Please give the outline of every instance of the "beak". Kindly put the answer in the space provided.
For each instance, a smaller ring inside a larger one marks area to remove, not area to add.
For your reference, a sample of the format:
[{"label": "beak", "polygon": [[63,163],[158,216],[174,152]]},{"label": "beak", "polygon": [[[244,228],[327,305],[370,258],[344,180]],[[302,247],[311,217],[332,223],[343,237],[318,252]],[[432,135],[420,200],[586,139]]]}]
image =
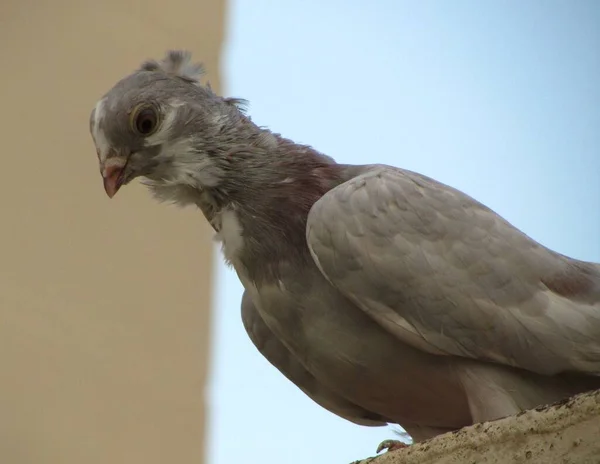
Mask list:
[{"label": "beak", "polygon": [[106,159],[105,163],[101,164],[100,169],[103,179],[104,188],[109,198],[113,198],[123,184],[123,174],[127,161],[125,158],[117,157]]}]

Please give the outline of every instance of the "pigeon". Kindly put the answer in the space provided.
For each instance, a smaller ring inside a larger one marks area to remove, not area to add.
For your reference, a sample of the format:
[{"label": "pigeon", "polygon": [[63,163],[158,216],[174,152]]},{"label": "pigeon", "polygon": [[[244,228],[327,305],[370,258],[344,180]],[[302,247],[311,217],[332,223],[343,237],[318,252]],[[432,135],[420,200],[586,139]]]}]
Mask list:
[{"label": "pigeon", "polygon": [[[145,60],[138,69],[115,84],[96,104],[90,115],[90,128],[106,193],[110,198],[136,178],[160,201],[199,209],[213,228],[226,263],[234,269],[244,289],[241,305],[242,322],[253,344],[267,360],[317,404],[340,417],[363,426],[399,425],[417,442],[476,423],[493,420],[600,387],[600,264],[573,259],[541,245],[490,209],[464,193],[419,173],[383,164],[344,165],[308,146],[299,144],[254,123],[248,115],[245,100],[222,97],[203,84],[203,67],[187,51],[171,50],[160,60]],[[401,446],[390,442],[383,447]]]}]

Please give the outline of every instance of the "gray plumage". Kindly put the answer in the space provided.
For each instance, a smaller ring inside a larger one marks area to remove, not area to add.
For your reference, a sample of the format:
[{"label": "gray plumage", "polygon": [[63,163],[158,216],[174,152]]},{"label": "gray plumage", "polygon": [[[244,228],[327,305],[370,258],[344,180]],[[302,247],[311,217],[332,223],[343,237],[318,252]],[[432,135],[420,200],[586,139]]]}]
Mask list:
[{"label": "gray plumage", "polygon": [[373,426],[398,423],[417,441],[476,422],[490,420],[600,386],[600,265],[568,258],[540,245],[489,209],[458,190],[412,172],[385,165],[350,166],[341,164],[307,146],[299,145],[254,124],[239,107],[244,101],[220,97],[200,83],[202,66],[192,64],[188,53],[170,51],[162,61],[150,61],[114,86],[97,104],[89,120],[107,193],[112,197],[121,186],[140,176],[159,200],[200,207],[222,242],[225,259],[234,267],[245,289],[242,305],[242,321],[255,346],[271,363],[322,407],[357,424]]}]

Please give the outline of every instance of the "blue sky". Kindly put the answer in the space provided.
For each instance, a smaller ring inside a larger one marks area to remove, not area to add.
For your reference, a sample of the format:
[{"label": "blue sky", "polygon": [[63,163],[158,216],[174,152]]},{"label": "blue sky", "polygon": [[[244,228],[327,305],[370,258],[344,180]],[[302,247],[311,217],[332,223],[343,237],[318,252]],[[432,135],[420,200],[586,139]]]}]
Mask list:
[{"label": "blue sky", "polygon": [[[248,99],[253,120],[297,141],[307,143],[344,163],[382,162],[420,172],[462,190],[486,204],[541,243],[573,257],[600,262],[600,2],[592,1],[405,1],[309,0],[301,1],[232,0],[229,7],[228,36],[223,58],[224,93]],[[322,410],[265,361],[247,338],[241,323],[239,305],[242,288],[233,272],[227,269],[217,255],[218,278],[214,306],[214,347],[210,390],[209,463],[344,463],[373,454],[379,441],[394,437],[391,428],[363,429]]]}]

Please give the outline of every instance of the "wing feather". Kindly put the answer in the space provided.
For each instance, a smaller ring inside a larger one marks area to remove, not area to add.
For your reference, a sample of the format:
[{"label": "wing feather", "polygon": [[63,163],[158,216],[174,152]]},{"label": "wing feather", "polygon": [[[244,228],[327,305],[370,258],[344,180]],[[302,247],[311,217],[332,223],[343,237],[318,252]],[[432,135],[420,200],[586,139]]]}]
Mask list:
[{"label": "wing feather", "polygon": [[501,363],[547,374],[573,370],[600,374],[600,265],[577,261],[547,249],[517,229],[491,210],[460,191],[413,172],[386,166],[374,166],[330,191],[313,206],[308,216],[307,241],[312,255],[320,270],[331,283],[389,331],[413,346],[432,353],[473,358]]}]

